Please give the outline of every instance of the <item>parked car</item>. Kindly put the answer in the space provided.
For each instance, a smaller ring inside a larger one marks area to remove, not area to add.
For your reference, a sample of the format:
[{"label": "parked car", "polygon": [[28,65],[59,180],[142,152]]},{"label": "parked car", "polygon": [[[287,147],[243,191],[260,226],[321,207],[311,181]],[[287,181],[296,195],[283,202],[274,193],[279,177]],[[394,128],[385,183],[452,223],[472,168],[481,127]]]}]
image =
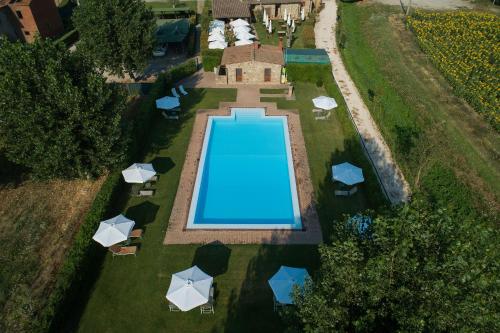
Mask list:
[{"label": "parked car", "polygon": [[167,51],[167,44],[162,44],[164,45],[158,45],[158,46],[154,48],[153,52],[153,56],[156,57],[161,57],[165,56],[165,55]]}]

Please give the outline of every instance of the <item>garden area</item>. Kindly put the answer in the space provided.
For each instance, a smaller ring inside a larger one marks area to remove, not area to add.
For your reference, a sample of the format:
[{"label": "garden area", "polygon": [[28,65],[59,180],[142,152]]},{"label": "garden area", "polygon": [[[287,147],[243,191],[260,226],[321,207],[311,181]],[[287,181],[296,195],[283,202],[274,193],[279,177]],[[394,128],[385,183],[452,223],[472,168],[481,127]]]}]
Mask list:
[{"label": "garden area", "polygon": [[[345,64],[406,177],[415,193],[436,204],[443,205],[466,216],[480,213],[498,214],[500,192],[498,150],[500,139],[497,132],[465,102],[455,95],[455,90],[421,50],[417,38],[405,27],[403,16],[397,8],[388,6],[341,3],[339,40],[341,53]],[[443,28],[436,28],[439,38],[432,41],[436,51],[459,46],[446,46],[454,40],[443,35]],[[463,60],[460,66],[470,66]],[[476,46],[466,43],[465,48]],[[432,23],[423,23],[425,27]],[[476,48],[481,48],[481,44],[477,44]],[[485,38],[479,38],[478,43]]]},{"label": "garden area", "polygon": [[[315,21],[314,14],[310,14],[305,21],[296,20],[296,29],[293,33],[291,44],[291,48],[315,48],[315,38],[314,29]],[[272,34],[269,34],[264,24],[259,20],[253,24],[260,43],[263,44],[274,45],[278,45],[279,42],[278,31],[282,30],[285,31],[287,27],[281,27],[281,25],[286,23],[283,20],[277,19],[272,21],[273,29]],[[286,47],[286,37],[283,37],[283,46]]]}]

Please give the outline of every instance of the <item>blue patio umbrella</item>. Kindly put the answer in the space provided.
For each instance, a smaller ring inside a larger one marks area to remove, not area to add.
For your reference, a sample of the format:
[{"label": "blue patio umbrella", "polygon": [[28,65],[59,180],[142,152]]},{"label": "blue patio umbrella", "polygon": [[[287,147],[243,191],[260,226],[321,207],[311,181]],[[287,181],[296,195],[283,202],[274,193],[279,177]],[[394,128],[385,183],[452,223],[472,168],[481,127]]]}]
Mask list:
[{"label": "blue patio umbrella", "polygon": [[295,284],[300,288],[303,288],[305,281],[310,278],[309,274],[305,268],[297,268],[285,266],[281,266],[279,270],[268,282],[272,290],[277,301],[282,304],[293,304],[292,294]]},{"label": "blue patio umbrella", "polygon": [[166,96],[156,100],[156,107],[160,109],[163,109],[168,110],[176,108],[180,106],[180,103],[179,98],[176,97]]},{"label": "blue patio umbrella", "polygon": [[364,180],[362,169],[351,164],[346,162],[340,164],[332,166],[332,175],[333,181],[338,181],[345,184],[351,186],[363,182]]}]

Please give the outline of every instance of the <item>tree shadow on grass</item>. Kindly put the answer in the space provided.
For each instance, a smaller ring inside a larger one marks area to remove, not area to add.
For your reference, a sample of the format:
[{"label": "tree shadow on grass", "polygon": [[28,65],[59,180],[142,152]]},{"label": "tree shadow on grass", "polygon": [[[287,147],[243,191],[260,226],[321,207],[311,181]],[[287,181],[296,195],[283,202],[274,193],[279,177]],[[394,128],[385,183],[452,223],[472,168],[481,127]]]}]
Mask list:
[{"label": "tree shadow on grass", "polygon": [[191,265],[193,266],[196,265],[202,270],[209,275],[213,277],[223,274],[227,272],[229,260],[231,255],[231,249],[226,246],[220,241],[216,241],[206,244],[197,248]]},{"label": "tree shadow on grass", "polygon": [[319,266],[319,255],[316,245],[289,245],[285,246],[275,245],[263,245],[259,250],[257,256],[250,261],[247,267],[246,276],[239,291],[235,289],[231,290],[229,298],[229,303],[227,307],[227,319],[225,323],[224,332],[230,333],[235,332],[282,332],[285,328],[285,324],[276,312],[273,311],[273,294],[271,289],[268,284],[268,281],[279,269],[283,265],[294,267],[305,267],[312,276]]},{"label": "tree shadow on grass", "polygon": [[149,162],[153,164],[153,169],[154,167],[155,171],[161,174],[165,174],[166,173],[176,165],[170,157],[160,157],[158,156]]},{"label": "tree shadow on grass", "polygon": [[148,201],[145,201],[139,204],[128,208],[125,215],[129,218],[135,221],[137,227],[142,227],[153,222],[159,209],[159,206]]},{"label": "tree shadow on grass", "polygon": [[[387,203],[368,158],[366,157],[358,140],[350,139],[345,139],[343,145],[344,149],[332,152],[330,159],[325,166],[328,170],[323,181],[319,186],[319,191],[317,191],[317,203],[316,207],[322,227],[324,241],[329,244],[333,228],[333,224],[335,220],[342,219],[344,214],[352,215],[369,209],[376,210]],[[336,196],[334,193],[336,186],[332,179],[331,166],[339,163],[348,162],[362,168],[365,182],[358,185],[358,192],[350,196]]]}]

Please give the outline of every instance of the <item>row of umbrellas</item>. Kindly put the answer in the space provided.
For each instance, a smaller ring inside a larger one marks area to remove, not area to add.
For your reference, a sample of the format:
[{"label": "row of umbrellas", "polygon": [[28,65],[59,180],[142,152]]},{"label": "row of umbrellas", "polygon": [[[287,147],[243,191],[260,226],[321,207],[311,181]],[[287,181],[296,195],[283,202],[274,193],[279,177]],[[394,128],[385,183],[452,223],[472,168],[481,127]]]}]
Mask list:
[{"label": "row of umbrellas", "polygon": [[[169,301],[174,304],[182,311],[188,311],[208,302],[211,288],[213,283],[213,277],[207,274],[195,265],[189,269],[173,274],[166,296]],[[306,269],[285,266],[281,266],[279,270],[267,281],[272,290],[277,301],[282,304],[293,304],[293,299],[292,294],[295,287],[303,288],[305,283],[310,277]]]},{"label": "row of umbrellas", "polygon": [[208,44],[209,49],[223,49],[227,47],[228,45],[225,38],[225,23],[219,20],[215,20],[210,22],[209,27],[209,35],[208,39],[209,45]]},{"label": "row of umbrellas", "polygon": [[238,46],[251,44],[254,42],[252,41],[256,36],[250,33],[251,29],[251,28],[249,23],[245,20],[241,19],[236,20],[229,23],[233,32],[233,33],[237,40],[234,45]]},{"label": "row of umbrellas", "polygon": [[[124,241],[127,240],[135,224],[135,221],[131,220],[121,214],[107,220],[101,221],[97,230],[93,237],[94,240],[106,248]],[[152,179],[156,174],[156,172],[151,164],[134,163],[123,171],[122,172],[125,182],[130,183],[144,183]]]}]

